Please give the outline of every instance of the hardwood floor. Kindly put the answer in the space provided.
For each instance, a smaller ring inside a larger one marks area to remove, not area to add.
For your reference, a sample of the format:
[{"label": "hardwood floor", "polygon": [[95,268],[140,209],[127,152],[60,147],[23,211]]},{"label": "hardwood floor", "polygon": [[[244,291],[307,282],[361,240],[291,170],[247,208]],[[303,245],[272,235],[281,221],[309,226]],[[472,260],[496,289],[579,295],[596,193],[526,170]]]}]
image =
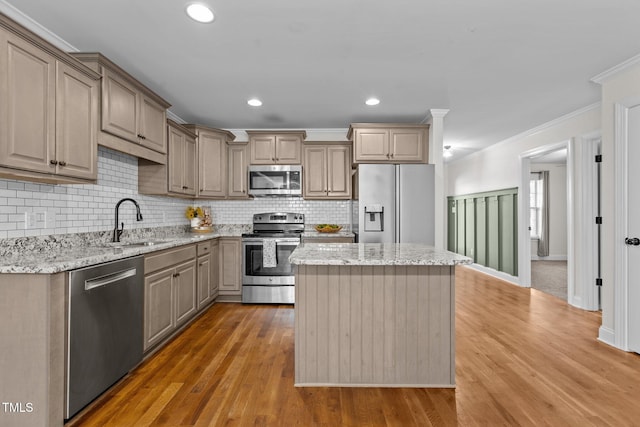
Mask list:
[{"label": "hardwood floor", "polygon": [[287,306],[258,306],[234,304],[216,304],[170,344],[149,359],[89,409],[72,421],[67,426],[213,426],[221,425],[326,426],[529,426],[631,426],[640,424],[640,356],[616,350],[596,340],[600,319],[599,314],[572,308],[563,301],[535,290],[523,289],[463,267],[456,273],[456,389],[330,388],[294,388],[293,383],[293,309]]}]

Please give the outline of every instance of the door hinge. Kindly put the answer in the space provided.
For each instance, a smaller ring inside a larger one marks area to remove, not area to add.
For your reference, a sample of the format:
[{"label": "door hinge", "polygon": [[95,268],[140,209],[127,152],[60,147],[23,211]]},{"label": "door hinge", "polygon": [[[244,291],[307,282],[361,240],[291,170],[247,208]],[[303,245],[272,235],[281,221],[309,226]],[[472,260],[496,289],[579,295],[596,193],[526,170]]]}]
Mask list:
[{"label": "door hinge", "polygon": [[599,216],[595,218],[595,222],[596,224],[601,225],[602,223],[602,218],[603,217]]},{"label": "door hinge", "polygon": [[602,278],[596,278],[596,286],[602,286]]},{"label": "door hinge", "polygon": [[602,161],[602,156],[603,155],[599,154],[595,156],[595,162],[597,163],[601,163]]}]

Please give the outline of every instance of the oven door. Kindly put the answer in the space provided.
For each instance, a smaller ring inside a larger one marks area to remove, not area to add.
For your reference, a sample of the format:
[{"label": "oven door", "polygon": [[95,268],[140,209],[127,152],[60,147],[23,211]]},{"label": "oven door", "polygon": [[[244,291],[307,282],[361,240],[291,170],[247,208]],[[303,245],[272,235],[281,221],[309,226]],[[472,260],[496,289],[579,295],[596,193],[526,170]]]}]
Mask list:
[{"label": "oven door", "polygon": [[243,285],[255,285],[270,286],[291,285],[295,285],[295,278],[292,266],[288,259],[291,254],[299,244],[299,238],[276,238],[276,263],[275,267],[265,267],[263,261],[263,238],[245,238],[243,241],[243,255],[242,259],[243,281]]}]

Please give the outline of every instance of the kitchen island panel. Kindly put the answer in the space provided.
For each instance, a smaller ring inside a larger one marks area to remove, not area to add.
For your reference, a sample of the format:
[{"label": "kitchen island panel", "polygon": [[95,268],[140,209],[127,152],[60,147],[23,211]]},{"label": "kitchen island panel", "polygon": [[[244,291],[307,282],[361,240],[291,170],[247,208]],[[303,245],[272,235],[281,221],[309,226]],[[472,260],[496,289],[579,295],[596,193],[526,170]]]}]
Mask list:
[{"label": "kitchen island panel", "polygon": [[298,265],[296,288],[296,339],[295,368],[297,386],[343,386],[452,387],[455,383],[454,348],[454,285],[451,266],[376,266]]}]

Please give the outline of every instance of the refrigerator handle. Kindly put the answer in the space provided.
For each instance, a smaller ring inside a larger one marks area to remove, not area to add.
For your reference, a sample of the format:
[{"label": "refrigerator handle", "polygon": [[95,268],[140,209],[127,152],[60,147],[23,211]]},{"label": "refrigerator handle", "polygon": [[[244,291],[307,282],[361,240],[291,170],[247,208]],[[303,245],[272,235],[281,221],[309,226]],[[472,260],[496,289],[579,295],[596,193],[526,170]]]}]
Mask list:
[{"label": "refrigerator handle", "polygon": [[399,165],[395,165],[394,170],[395,168],[395,205],[394,203],[395,209],[394,215],[395,217],[395,223],[394,236],[393,241],[396,243],[401,243],[400,240],[401,221],[400,208],[401,183],[400,181],[401,177]]}]

